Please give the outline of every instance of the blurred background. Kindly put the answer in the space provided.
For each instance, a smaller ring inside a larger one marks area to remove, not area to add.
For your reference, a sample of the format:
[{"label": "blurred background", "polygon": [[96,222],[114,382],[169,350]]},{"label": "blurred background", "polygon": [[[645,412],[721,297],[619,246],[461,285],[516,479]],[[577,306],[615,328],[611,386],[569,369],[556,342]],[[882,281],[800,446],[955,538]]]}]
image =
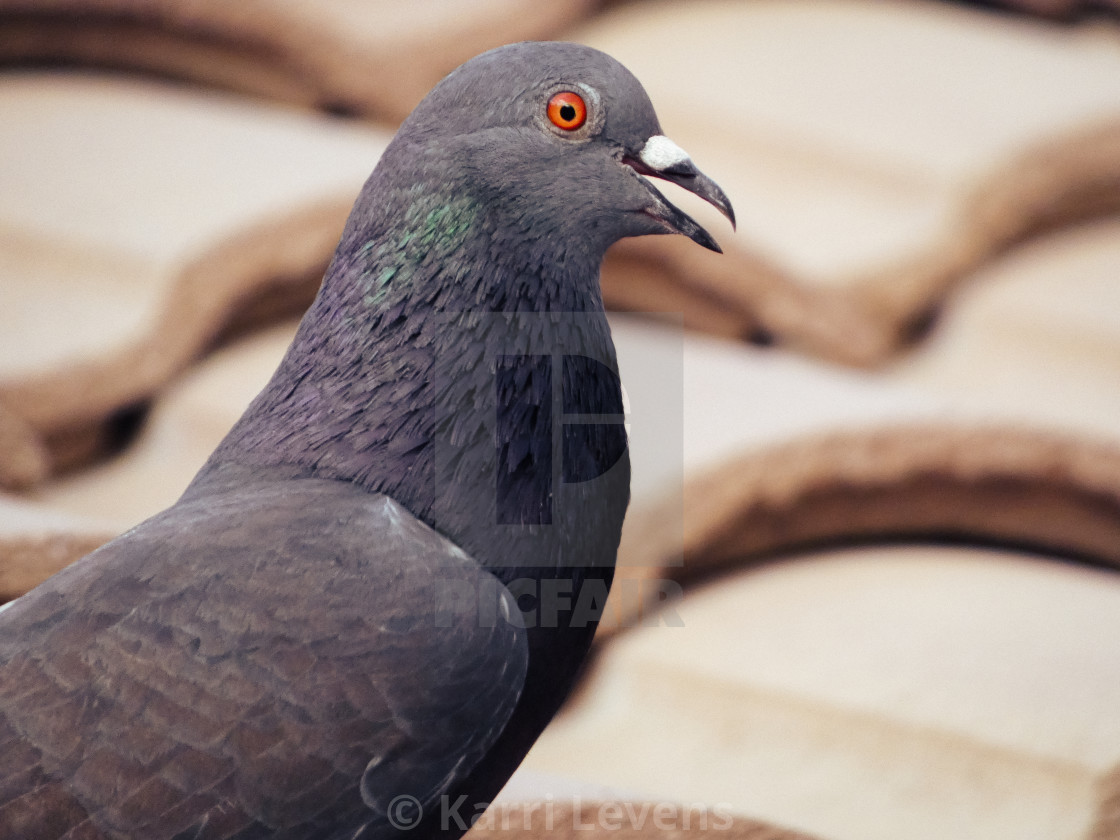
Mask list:
[{"label": "blurred background", "polygon": [[1120,837],[1120,254],[1120,3],[1067,0],[973,4],[863,0],[431,0],[422,4],[367,0],[0,0],[0,601],[9,599],[173,501],[275,367],[318,284],[353,199],[400,120],[445,73],[483,49],[524,39],[577,40],[610,52],[643,80],[667,133],[732,197],[739,230],[681,190],[670,195],[715,234],[726,254],[709,254],[677,236],[627,240],[610,252],[602,276],[630,404],[634,489],[613,600],[581,688],[529,757],[507,796],[556,798],[578,792],[717,808],[758,820],[766,837],[1057,839]]}]

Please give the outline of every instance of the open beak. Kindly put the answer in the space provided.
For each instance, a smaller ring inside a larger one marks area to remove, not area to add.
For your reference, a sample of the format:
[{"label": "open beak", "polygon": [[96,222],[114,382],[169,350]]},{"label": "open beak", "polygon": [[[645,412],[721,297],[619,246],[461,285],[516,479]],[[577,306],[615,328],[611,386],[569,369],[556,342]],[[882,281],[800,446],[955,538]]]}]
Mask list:
[{"label": "open beak", "polygon": [[[654,135],[647,140],[637,156],[625,155],[623,162],[642,175],[659,178],[672,182],[698,196],[714,206],[735,226],[734,212],[728,197],[717,184],[697,169],[686,152],[663,135]],[[647,182],[655,200],[648,213],[666,224],[672,231],[681,233],[700,245],[719,253],[723,252],[712,236],[693,219],[668,201],[657,189]]]}]

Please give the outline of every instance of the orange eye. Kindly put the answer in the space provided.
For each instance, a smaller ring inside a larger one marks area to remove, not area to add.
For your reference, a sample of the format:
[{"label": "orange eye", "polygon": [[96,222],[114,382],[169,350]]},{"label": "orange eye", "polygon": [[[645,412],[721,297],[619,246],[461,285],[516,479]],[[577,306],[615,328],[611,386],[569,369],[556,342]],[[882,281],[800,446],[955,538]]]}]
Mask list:
[{"label": "orange eye", "polygon": [[566,131],[573,131],[584,125],[587,115],[587,107],[582,97],[573,92],[565,91],[556,94],[550,98],[547,108],[548,117],[553,124]]}]

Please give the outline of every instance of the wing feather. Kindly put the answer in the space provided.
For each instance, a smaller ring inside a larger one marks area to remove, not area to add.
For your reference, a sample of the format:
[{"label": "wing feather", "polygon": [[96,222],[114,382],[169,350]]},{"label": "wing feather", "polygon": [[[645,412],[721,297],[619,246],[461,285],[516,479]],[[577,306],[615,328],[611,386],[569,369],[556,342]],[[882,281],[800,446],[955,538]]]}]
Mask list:
[{"label": "wing feather", "polygon": [[504,621],[486,620],[513,606],[509,592],[467,555],[385,496],[371,496],[345,483],[306,479],[266,484],[183,501],[69,568],[0,613],[0,835],[51,840],[142,836],[148,838],[350,837],[365,825],[368,838],[389,831],[387,804],[400,793],[427,804],[467,773],[494,743],[511,715],[524,682],[528,655],[524,631]]}]

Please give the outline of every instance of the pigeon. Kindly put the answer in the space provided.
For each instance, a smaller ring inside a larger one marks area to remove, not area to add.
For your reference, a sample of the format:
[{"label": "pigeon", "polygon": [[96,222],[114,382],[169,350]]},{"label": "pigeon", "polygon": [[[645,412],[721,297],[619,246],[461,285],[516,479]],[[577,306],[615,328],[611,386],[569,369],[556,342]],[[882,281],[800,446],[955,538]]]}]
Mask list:
[{"label": "pigeon", "polygon": [[358,196],[320,288],[275,374],[175,503],[0,609],[0,837],[15,840],[207,840],[459,837],[493,799],[570,692],[589,647],[611,581],[630,488],[625,418],[615,354],[599,288],[599,267],[607,247],[624,236],[679,233],[717,252],[713,237],[663,196],[650,177],[678,184],[735,219],[727,196],[662,132],[649,98],[634,76],[610,56],[581,45],[539,41],[496,48],[465,63],[442,80],[405,120]]}]

